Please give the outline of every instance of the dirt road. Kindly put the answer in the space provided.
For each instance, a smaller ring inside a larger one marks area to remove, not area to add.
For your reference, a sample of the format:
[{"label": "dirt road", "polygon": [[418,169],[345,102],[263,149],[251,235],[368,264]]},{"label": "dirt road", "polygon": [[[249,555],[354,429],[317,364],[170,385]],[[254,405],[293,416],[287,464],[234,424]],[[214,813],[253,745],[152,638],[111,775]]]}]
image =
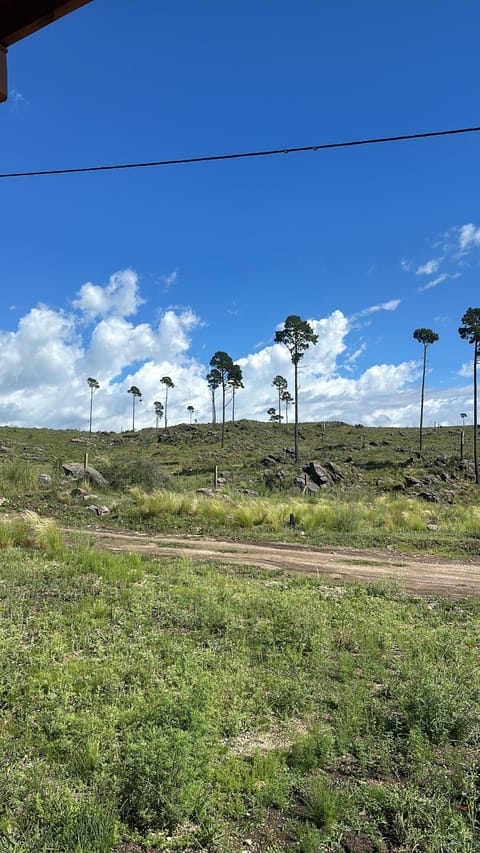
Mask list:
[{"label": "dirt road", "polygon": [[129,532],[116,532],[95,528],[87,532],[95,538],[97,548],[122,552],[130,551],[155,557],[166,556],[255,566],[323,577],[341,582],[356,580],[371,582],[381,579],[399,579],[407,592],[425,595],[437,595],[452,598],[471,596],[480,597],[480,562],[462,562],[433,557],[418,557],[387,551],[359,550],[335,547],[314,547],[298,544],[276,543],[260,544],[205,538],[145,534]]}]

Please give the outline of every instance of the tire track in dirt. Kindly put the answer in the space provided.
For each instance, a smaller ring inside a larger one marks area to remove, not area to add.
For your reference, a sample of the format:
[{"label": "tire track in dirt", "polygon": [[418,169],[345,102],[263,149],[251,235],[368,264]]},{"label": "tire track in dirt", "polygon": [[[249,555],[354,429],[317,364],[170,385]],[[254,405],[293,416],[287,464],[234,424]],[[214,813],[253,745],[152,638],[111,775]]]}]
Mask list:
[{"label": "tire track in dirt", "polygon": [[[134,552],[155,557],[164,556],[254,566],[322,577],[344,583],[350,581],[374,582],[383,579],[400,581],[408,593],[456,598],[471,596],[480,597],[480,561],[459,561],[427,556],[413,556],[390,551],[352,549],[347,547],[312,547],[307,545],[287,543],[255,543],[206,538],[107,530],[99,528],[88,528],[87,534],[93,538],[98,549],[121,552]],[[67,539],[79,534],[77,530],[64,530]]]}]

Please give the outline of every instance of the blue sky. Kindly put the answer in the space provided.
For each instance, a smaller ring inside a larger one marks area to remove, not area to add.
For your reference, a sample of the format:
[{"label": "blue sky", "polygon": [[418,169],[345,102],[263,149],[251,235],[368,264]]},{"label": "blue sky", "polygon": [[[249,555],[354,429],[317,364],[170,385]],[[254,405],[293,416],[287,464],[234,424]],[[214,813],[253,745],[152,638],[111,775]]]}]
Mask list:
[{"label": "blue sky", "polygon": [[[460,411],[472,412],[470,348],[457,332],[463,311],[480,303],[479,135],[230,162],[95,174],[1,180],[0,422],[19,425],[86,428],[88,414],[88,376],[96,376],[95,427],[116,430],[129,426],[131,398],[125,392],[136,383],[144,395],[135,420],[140,427],[154,424],[153,401],[162,398],[161,376],[169,374],[176,385],[169,398],[169,422],[187,421],[186,405],[194,405],[198,421],[207,421],[211,412],[204,377],[213,352],[224,349],[243,366],[246,387],[237,397],[237,416],[263,419],[276,398],[270,382],[278,372],[293,380],[287,352],[272,344],[276,327],[292,312],[310,320],[321,338],[302,364],[300,415],[305,420],[337,419],[374,425],[412,425],[418,423],[420,347],[411,337],[416,326],[432,327],[441,337],[429,352],[426,423],[458,424]],[[470,0],[320,3],[316,0],[245,0],[240,4],[192,0],[95,0],[90,4],[9,49],[9,102],[0,106],[0,172],[146,160],[303,145],[479,124],[478,4]]]}]

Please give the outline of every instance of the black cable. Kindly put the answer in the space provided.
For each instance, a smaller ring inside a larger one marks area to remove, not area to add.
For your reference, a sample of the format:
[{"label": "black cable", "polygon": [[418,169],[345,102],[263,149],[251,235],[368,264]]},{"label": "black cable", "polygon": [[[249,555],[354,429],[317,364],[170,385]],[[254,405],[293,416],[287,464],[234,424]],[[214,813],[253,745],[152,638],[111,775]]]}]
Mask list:
[{"label": "black cable", "polygon": [[17,172],[0,174],[0,179],[11,178],[70,174],[168,166],[229,160],[271,156],[281,154],[312,152],[323,150],[343,148],[430,138],[480,132],[480,127],[461,128],[365,139],[320,144],[307,146],[213,155],[153,161],[68,168]]}]

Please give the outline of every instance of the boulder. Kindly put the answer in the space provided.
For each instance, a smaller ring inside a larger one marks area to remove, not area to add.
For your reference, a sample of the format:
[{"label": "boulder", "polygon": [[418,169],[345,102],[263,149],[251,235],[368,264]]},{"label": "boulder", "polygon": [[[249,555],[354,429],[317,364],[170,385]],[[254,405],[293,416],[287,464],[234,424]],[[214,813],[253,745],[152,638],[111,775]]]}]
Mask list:
[{"label": "boulder", "polygon": [[87,511],[88,510],[94,513],[98,516],[101,516],[110,513],[110,509],[106,506],[96,505],[92,504],[87,507]]},{"label": "boulder", "polygon": [[422,491],[424,492],[419,492],[418,497],[428,502],[436,503],[440,503],[440,498],[435,492],[431,491]]},{"label": "boulder", "polygon": [[88,479],[101,486],[106,486],[107,482],[101,473],[91,466],[89,465],[85,466],[81,463],[65,463],[61,465],[64,473],[76,480]]},{"label": "boulder", "polygon": [[309,479],[313,481],[317,485],[321,487],[331,485],[332,483],[336,483],[344,479],[344,476],[338,467],[333,463],[329,461],[325,462],[323,465],[316,461],[312,461],[305,465],[302,469]]}]

